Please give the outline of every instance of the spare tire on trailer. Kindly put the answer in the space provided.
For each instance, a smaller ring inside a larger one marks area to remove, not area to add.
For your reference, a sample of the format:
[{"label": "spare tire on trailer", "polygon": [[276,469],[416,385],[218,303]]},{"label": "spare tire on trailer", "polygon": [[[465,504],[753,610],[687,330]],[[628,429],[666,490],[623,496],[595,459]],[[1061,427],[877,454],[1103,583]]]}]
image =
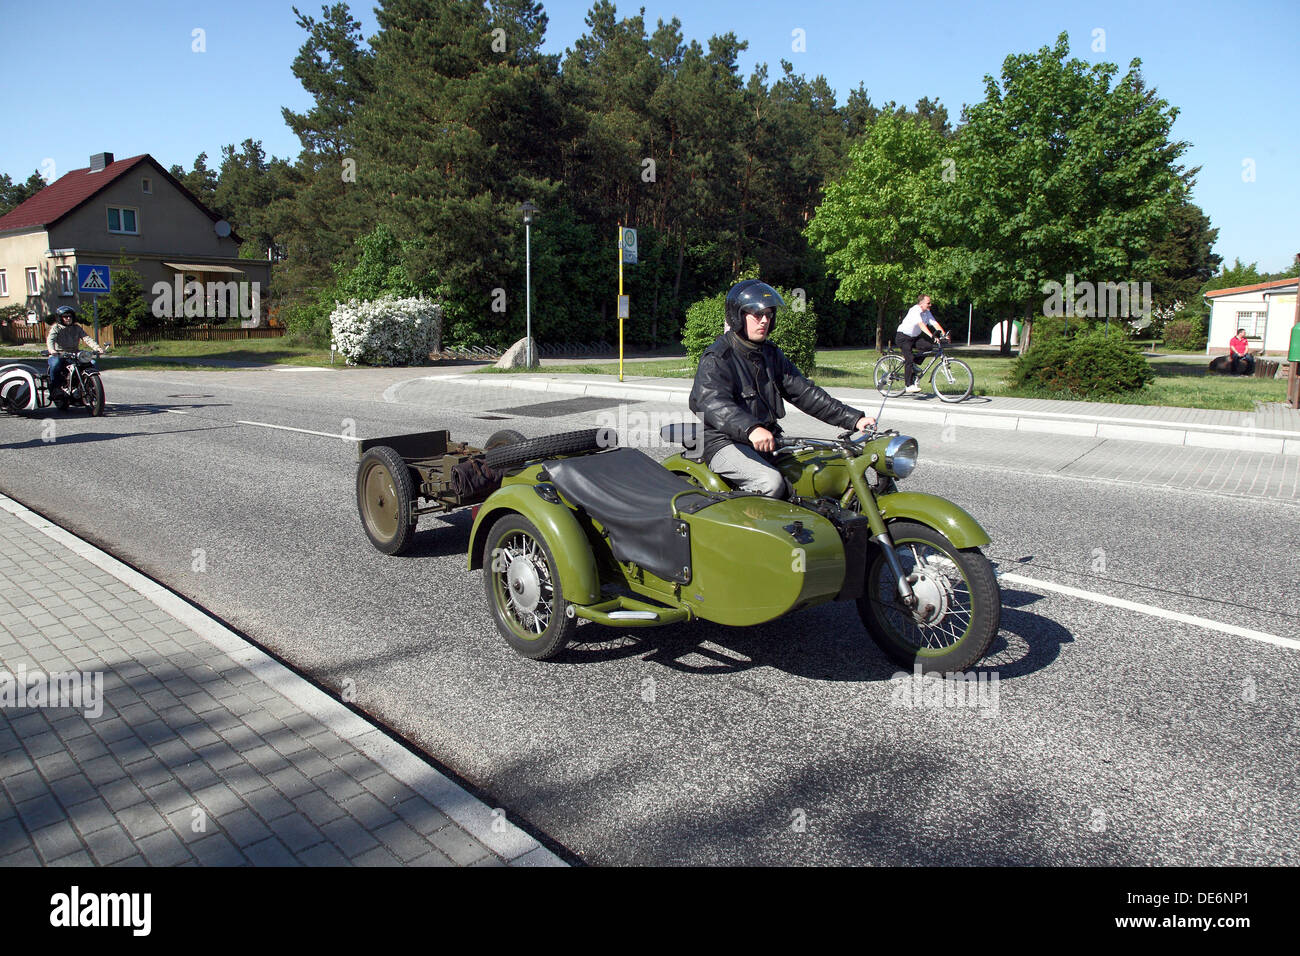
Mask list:
[{"label": "spare tire on trailer", "polygon": [[612,428],[594,428],[523,440],[489,449],[485,451],[485,462],[491,468],[500,470],[518,467],[528,461],[564,455],[571,455],[617,446],[617,434]]},{"label": "spare tire on trailer", "polygon": [[490,436],[484,446],[484,451],[489,451],[499,446],[521,442],[526,440],[525,436],[516,429],[499,429]]}]

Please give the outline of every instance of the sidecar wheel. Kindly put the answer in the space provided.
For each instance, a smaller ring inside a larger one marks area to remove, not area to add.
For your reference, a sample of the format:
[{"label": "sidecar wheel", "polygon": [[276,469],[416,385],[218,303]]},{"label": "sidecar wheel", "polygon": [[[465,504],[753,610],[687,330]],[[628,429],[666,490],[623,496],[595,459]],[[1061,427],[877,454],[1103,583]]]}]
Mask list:
[{"label": "sidecar wheel", "polygon": [[489,608],[498,630],[513,649],[526,658],[541,660],[552,658],[563,650],[576,630],[576,619],[566,616],[566,603],[554,555],[536,526],[519,514],[509,514],[497,521],[488,533],[483,556],[483,577]]},{"label": "sidecar wheel", "polygon": [[898,597],[895,580],[883,552],[875,547],[869,559],[865,592],[857,602],[859,615],[872,638],[891,659],[909,670],[918,664],[923,672],[950,673],[966,670],[982,658],[1000,627],[1001,595],[992,567],[978,548],[959,550],[942,534],[919,523],[897,520],[888,526],[903,567],[918,579],[912,584],[928,619],[921,621]]},{"label": "sidecar wheel", "polygon": [[395,450],[387,446],[377,446],[366,451],[357,468],[356,489],[357,506],[365,532],[375,548],[385,554],[396,555],[405,552],[411,543],[418,519],[412,514],[415,494],[409,467]]}]

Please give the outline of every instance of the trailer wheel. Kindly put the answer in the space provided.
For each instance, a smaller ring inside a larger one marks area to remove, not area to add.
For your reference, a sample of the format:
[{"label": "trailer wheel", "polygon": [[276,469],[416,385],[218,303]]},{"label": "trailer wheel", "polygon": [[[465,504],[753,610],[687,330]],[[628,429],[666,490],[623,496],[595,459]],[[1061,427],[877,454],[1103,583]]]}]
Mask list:
[{"label": "trailer wheel", "polygon": [[366,451],[358,465],[356,487],[358,509],[365,532],[376,549],[386,554],[397,555],[407,550],[414,535],[417,519],[413,513],[415,493],[408,464],[389,446],[377,446]]},{"label": "trailer wheel", "polygon": [[485,461],[490,468],[501,470],[516,467],[528,461],[563,455],[571,455],[616,446],[618,436],[613,428],[595,428],[528,439],[486,450]]}]

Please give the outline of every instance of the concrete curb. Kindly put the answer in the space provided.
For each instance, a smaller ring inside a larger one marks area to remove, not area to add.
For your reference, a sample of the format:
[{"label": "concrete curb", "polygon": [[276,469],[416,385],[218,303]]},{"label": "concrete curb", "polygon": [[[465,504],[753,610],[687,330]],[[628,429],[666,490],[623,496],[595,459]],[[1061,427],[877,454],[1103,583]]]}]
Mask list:
[{"label": "concrete curb", "polygon": [[375,761],[378,765],[445,813],[450,819],[509,864],[519,866],[565,866],[562,861],[530,835],[508,822],[500,811],[488,807],[471,794],[325,692],[154,581],[1,493],[0,510],[7,512],[125,584],[243,666],[248,671]]},{"label": "concrete curb", "polygon": [[[1077,413],[1002,411],[966,407],[914,408],[912,399],[887,400],[884,407],[890,419],[939,425],[1052,434],[1300,456],[1300,432],[1208,424],[1202,425],[1135,418],[1100,418]],[[582,383],[511,376],[461,375],[434,378],[441,383],[452,382],[483,386],[530,390],[546,393],[654,401],[686,405],[690,387],[641,384]],[[828,390],[870,412],[879,406],[879,395],[868,409],[862,402],[872,395],[861,390],[832,389]],[[397,386],[390,389],[394,401]]]}]

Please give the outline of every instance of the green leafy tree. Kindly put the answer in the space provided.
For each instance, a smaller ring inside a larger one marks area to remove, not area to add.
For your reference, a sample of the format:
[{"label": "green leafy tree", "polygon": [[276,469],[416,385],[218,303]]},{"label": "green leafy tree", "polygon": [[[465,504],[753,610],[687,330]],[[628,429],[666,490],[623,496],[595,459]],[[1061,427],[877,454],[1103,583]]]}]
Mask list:
[{"label": "green leafy tree", "polygon": [[1223,268],[1211,278],[1203,284],[1200,290],[1202,295],[1216,290],[1251,285],[1268,281],[1267,275],[1259,271],[1258,264],[1253,262],[1246,264],[1237,256],[1232,266]]},{"label": "green leafy tree", "polygon": [[840,280],[835,296],[845,303],[873,301],[875,305],[875,347],[880,349],[887,311],[903,306],[922,289],[927,259],[926,242],[936,189],[944,185],[940,167],[941,140],[930,124],[885,113],[878,118],[867,133],[849,148],[849,167],[841,178],[826,187],[825,196],[807,230],[809,241],[826,256],[827,268]]},{"label": "green leafy tree", "polygon": [[312,99],[312,106],[301,114],[285,108],[282,115],[303,146],[295,163],[285,170],[285,190],[268,211],[275,237],[275,286],[278,294],[290,301],[312,297],[309,290],[331,281],[335,264],[349,264],[355,254],[355,241],[372,221],[364,197],[365,170],[357,165],[353,125],[356,113],[370,92],[371,54],[362,47],[361,27],[343,2],[324,7],[319,19],[294,10],[298,24],[307,34],[290,69]]},{"label": "green leafy tree", "polygon": [[271,210],[274,202],[286,194],[286,164],[280,159],[267,160],[260,141],[245,139],[238,150],[232,145],[222,146],[222,160],[214,196],[216,207],[230,222],[235,231],[245,242],[239,254],[247,258],[265,258],[275,243],[275,220]]},{"label": "green leafy tree", "polygon": [[169,172],[190,192],[205,205],[218,212],[216,203],[217,173],[207,166],[207,152],[201,152],[195,159],[192,169],[187,173],[180,164],[171,166]]},{"label": "green leafy tree", "polygon": [[1151,253],[1153,259],[1163,263],[1152,279],[1154,305],[1159,309],[1169,309],[1178,301],[1187,306],[1198,297],[1203,286],[1212,278],[1223,260],[1212,251],[1219,229],[1211,227],[1210,220],[1200,208],[1185,197],[1169,209],[1167,236],[1153,246]]},{"label": "green leafy tree", "polygon": [[39,172],[34,171],[25,182],[19,183],[12,180],[8,174],[0,174],[0,216],[5,215],[13,209],[42,190],[47,184]]},{"label": "green leafy tree", "polygon": [[493,50],[492,23],[523,8],[498,8],[492,17],[481,1],[386,0],[376,11],[381,30],[373,39],[373,89],[356,116],[356,141],[368,195],[378,215],[402,240],[407,271],[419,288],[436,293],[443,304],[453,342],[475,333],[499,342],[524,327],[522,310],[494,312],[495,288],[522,290],[523,230],[517,207],[525,198],[550,209],[555,187],[548,174],[547,60],[529,60],[524,50]]},{"label": "green leafy tree", "polygon": [[940,286],[982,306],[1008,308],[1023,315],[1022,350],[1031,348],[1034,315],[1042,309],[1044,281],[1063,281],[1069,272],[1079,281],[1129,282],[1154,275],[1160,265],[1150,251],[1168,230],[1170,208],[1182,200],[1185,191],[1176,161],[1187,145],[1168,139],[1177,111],[1144,86],[1138,59],[1131,62],[1128,73],[1112,85],[1119,68],[1112,64],[1091,65],[1068,57],[1068,37],[1062,32],[1054,47],[1005,58],[1000,82],[987,75],[985,100],[965,110],[964,123],[954,141],[955,179],[938,209],[943,239],[931,258],[931,273]]},{"label": "green leafy tree", "polygon": [[[115,336],[128,336],[149,322],[151,314],[145,299],[141,279],[138,273],[131,269],[111,269],[111,290],[98,298],[97,308],[100,326],[113,326]],[[91,310],[83,307],[83,320],[89,320]]]}]

